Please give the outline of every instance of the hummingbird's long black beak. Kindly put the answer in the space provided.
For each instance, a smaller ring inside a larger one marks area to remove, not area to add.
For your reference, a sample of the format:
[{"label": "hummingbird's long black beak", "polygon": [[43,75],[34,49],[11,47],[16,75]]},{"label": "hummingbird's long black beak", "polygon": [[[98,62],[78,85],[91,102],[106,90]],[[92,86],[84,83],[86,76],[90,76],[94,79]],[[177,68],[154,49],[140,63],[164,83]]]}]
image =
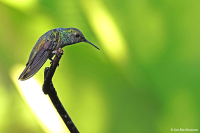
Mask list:
[{"label": "hummingbird's long black beak", "polygon": [[98,47],[87,40],[84,41],[90,44],[99,50],[100,50]]}]

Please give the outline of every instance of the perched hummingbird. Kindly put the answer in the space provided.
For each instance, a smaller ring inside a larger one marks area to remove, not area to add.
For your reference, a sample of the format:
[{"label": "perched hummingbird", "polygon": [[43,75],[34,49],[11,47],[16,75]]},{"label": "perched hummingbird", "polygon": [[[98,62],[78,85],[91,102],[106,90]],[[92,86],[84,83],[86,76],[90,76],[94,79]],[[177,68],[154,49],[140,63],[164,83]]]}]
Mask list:
[{"label": "perched hummingbird", "polygon": [[42,35],[36,43],[32,50],[28,61],[26,65],[26,67],[19,77],[19,80],[26,80],[30,78],[35,74],[37,73],[37,72],[49,58],[52,62],[52,59],[50,59],[54,56],[59,48],[62,48],[67,45],[70,45],[81,42],[85,42],[90,44],[94,46],[96,48],[100,50],[99,48],[87,40],[84,36],[81,31],[75,28],[57,28],[49,31]]}]

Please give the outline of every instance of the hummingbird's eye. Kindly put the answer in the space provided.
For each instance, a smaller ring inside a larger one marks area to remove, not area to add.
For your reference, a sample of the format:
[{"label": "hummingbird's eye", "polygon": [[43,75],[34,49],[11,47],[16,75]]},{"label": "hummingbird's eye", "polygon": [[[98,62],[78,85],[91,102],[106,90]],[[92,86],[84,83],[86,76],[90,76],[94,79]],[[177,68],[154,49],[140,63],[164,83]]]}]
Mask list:
[{"label": "hummingbird's eye", "polygon": [[76,36],[77,37],[81,36],[77,33]]}]

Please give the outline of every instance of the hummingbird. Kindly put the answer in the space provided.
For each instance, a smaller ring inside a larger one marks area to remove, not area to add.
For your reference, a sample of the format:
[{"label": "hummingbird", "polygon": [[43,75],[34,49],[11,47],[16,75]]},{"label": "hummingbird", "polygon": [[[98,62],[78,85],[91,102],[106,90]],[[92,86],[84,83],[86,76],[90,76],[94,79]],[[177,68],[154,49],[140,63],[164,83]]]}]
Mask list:
[{"label": "hummingbird", "polygon": [[29,57],[26,67],[19,77],[19,80],[26,80],[30,78],[35,75],[47,60],[50,59],[52,62],[52,58],[56,53],[59,48],[64,48],[62,47],[66,46],[81,42],[85,42],[90,44],[96,48],[100,50],[99,48],[90,42],[85,38],[83,34],[79,29],[73,28],[55,28],[57,29],[53,29],[47,32],[40,37],[33,48]]}]

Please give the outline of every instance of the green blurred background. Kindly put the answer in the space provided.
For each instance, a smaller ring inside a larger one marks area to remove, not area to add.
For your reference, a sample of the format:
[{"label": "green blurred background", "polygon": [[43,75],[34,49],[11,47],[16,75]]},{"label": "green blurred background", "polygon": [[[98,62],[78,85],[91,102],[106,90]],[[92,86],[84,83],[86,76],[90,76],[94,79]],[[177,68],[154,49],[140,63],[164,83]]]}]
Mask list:
[{"label": "green blurred background", "polygon": [[[0,3],[0,116],[0,133],[43,133],[43,130],[30,109],[20,95],[11,79],[11,70],[16,64],[25,65],[28,59],[30,53],[34,45],[41,35],[52,29],[62,27],[75,27],[81,30],[87,39],[99,47],[100,51],[85,43],[81,43],[64,48],[64,54],[56,71],[53,81],[59,97],[77,127],[81,133],[169,133],[171,128],[179,128],[200,129],[200,99],[199,95],[200,91],[200,25],[200,4],[199,0],[170,0],[166,1],[154,0],[140,0],[135,1],[131,0],[69,0],[63,1],[59,0],[55,1],[43,0],[1,0]],[[35,76],[42,85],[44,68],[50,65],[48,61]]]}]

